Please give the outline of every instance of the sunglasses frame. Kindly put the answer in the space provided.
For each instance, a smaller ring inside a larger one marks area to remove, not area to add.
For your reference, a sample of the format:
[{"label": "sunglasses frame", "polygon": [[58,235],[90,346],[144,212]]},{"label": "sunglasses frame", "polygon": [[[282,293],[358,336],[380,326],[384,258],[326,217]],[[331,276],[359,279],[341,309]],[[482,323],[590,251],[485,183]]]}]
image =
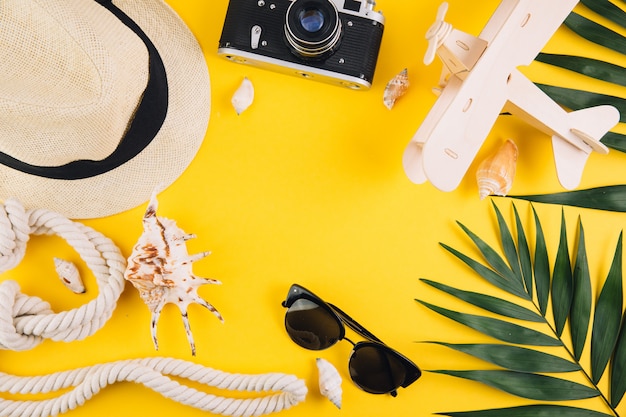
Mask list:
[{"label": "sunglasses frame", "polygon": [[[305,299],[313,302],[327,312],[330,316],[336,320],[340,327],[340,334],[336,341],[330,347],[340,340],[346,340],[353,345],[353,350],[350,359],[358,349],[368,346],[372,346],[378,349],[381,348],[395,356],[405,368],[405,379],[399,386],[405,388],[417,380],[421,375],[421,371],[418,366],[409,359],[394,349],[390,347],[366,329],[342,310],[336,306],[325,301],[307,289],[298,284],[292,284],[286,299],[282,302],[282,306],[288,309],[299,299]],[[353,342],[345,336],[346,326],[368,341]],[[370,391],[355,382],[355,384],[365,391],[375,394],[380,393]],[[387,392],[395,397],[397,394],[397,388]]]}]

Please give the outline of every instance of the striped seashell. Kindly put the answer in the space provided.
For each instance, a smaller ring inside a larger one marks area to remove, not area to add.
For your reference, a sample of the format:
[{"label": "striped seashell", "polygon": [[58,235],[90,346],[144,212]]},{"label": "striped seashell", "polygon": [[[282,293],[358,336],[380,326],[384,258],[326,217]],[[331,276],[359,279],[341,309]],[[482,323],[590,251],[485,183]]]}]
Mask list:
[{"label": "striped seashell", "polygon": [[408,70],[409,69],[405,68],[398,74],[388,82],[384,91],[383,102],[386,107],[391,110],[393,107],[397,99],[404,95],[408,89],[409,85]]},{"label": "striped seashell", "polygon": [[478,166],[476,176],[478,185],[480,200],[490,195],[506,196],[512,186],[515,174],[518,155],[518,150],[516,145],[511,139],[507,139],[497,152],[483,160]]},{"label": "striped seashell", "polygon": [[336,407],[340,409],[342,404],[342,379],[337,370],[330,362],[322,358],[317,358],[316,360],[319,376],[319,385],[320,393],[331,401]]}]

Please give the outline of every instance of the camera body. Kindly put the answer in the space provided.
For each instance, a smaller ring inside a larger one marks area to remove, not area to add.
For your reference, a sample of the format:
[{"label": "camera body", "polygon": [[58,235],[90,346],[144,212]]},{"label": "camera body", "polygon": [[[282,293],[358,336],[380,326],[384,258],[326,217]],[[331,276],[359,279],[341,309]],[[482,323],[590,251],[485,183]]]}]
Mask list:
[{"label": "camera body", "polygon": [[219,43],[218,54],[232,61],[256,66],[309,79],[327,82],[357,90],[370,88],[374,75],[384,28],[384,18],[382,14],[374,10],[374,0],[230,0]]}]

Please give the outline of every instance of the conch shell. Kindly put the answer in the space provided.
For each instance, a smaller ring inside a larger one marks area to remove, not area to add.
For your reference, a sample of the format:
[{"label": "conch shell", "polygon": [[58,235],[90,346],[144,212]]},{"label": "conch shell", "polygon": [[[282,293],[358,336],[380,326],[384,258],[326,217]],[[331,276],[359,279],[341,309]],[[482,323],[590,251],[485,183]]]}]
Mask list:
[{"label": "conch shell", "polygon": [[242,113],[253,103],[254,97],[254,88],[252,82],[246,77],[244,77],[243,81],[235,92],[232,97],[231,102],[238,116]]},{"label": "conch shell", "polygon": [[319,374],[319,385],[320,393],[331,401],[337,408],[341,409],[342,397],[342,379],[337,370],[330,362],[322,358],[317,358],[316,362]]},{"label": "conch shell", "polygon": [[405,68],[398,74],[388,82],[384,91],[383,101],[386,107],[391,110],[394,105],[396,100],[406,93],[410,84],[408,77],[408,70],[409,69]]},{"label": "conch shell", "polygon": [[513,181],[515,175],[518,152],[517,146],[511,139],[507,139],[497,152],[484,160],[479,165],[476,173],[480,199],[483,199],[489,195],[505,196],[510,191]]},{"label": "conch shell", "polygon": [[155,349],[158,349],[156,326],[161,312],[165,304],[172,303],[178,306],[182,314],[183,322],[192,353],[195,356],[195,345],[188,320],[187,309],[192,302],[202,305],[214,314],[223,322],[222,316],[213,306],[198,295],[197,291],[200,286],[207,284],[221,284],[217,280],[198,277],[192,273],[192,263],[209,255],[211,252],[202,252],[195,255],[189,255],[186,245],[186,241],[196,236],[192,234],[187,234],[177,226],[175,221],[156,216],[157,205],[156,190],[152,196],[143,218],[143,224],[144,230],[128,259],[128,264],[124,277],[138,289],[141,297],[152,313],[151,324],[151,333]]}]

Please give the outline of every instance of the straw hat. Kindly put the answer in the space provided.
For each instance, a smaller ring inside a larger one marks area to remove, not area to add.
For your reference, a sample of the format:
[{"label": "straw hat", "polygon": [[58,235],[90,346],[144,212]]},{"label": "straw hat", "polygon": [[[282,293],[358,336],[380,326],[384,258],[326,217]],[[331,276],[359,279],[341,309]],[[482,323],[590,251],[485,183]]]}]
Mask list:
[{"label": "straw hat", "polygon": [[28,208],[47,208],[75,219],[103,217],[132,208],[148,200],[153,189],[159,185],[167,186],[180,176],[196,154],[205,135],[210,112],[210,84],[206,62],[197,40],[176,13],[161,0],[1,0],[0,5],[0,151],[0,201],[14,196]]}]

